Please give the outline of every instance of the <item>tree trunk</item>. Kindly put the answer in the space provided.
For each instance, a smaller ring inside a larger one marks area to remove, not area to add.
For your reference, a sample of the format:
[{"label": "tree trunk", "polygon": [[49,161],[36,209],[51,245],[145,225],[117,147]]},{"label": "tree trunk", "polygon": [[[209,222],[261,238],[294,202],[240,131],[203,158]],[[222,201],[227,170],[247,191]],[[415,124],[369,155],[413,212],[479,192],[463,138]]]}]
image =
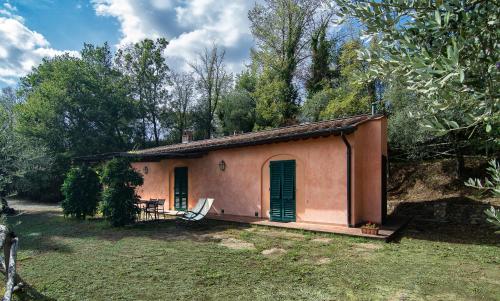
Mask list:
[{"label": "tree trunk", "polygon": [[156,121],[157,123],[155,114],[152,115],[153,119],[153,126],[155,141],[156,146],[159,146],[159,138],[157,126]]},{"label": "tree trunk", "polygon": [[3,247],[4,252],[0,268],[2,272],[6,277],[5,293],[1,301],[10,301],[15,287],[18,282],[19,278],[16,273],[16,260],[18,244],[18,238],[3,225],[0,225],[0,247]]},{"label": "tree trunk", "polygon": [[[18,237],[12,237],[11,239],[7,239],[8,243],[5,244],[4,249],[5,254],[8,251],[9,254],[5,256],[5,264],[7,268],[7,280],[5,288],[5,293],[2,301],[10,301],[12,297],[13,291],[16,284],[16,261],[18,241]],[[7,258],[9,259],[7,262]]]},{"label": "tree trunk", "polygon": [[142,134],[142,143],[143,147],[146,147],[146,124],[144,116],[142,119],[142,130],[141,128]]},{"label": "tree trunk", "polygon": [[463,179],[464,177],[465,166],[465,162],[463,154],[459,144],[459,141],[455,134],[454,136],[453,134],[453,140],[454,140],[453,144],[455,151],[456,171],[456,175],[457,179]]}]

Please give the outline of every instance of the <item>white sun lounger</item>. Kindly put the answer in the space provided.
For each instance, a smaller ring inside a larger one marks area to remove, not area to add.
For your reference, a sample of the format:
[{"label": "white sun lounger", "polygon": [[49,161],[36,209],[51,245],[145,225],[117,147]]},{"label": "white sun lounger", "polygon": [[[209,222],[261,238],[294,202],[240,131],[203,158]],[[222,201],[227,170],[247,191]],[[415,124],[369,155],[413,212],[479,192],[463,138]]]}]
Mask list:
[{"label": "white sun lounger", "polygon": [[178,214],[179,218],[188,221],[198,221],[202,219],[207,215],[213,204],[214,200],[213,198],[209,198],[205,199],[199,199],[197,204],[196,205],[192,210],[184,212],[181,212]]}]

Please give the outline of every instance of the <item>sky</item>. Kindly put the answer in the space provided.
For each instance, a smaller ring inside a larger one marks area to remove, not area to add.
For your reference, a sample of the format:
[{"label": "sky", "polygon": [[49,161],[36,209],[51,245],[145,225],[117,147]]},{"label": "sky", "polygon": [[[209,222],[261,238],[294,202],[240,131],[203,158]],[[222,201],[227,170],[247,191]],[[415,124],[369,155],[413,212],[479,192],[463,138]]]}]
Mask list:
[{"label": "sky", "polygon": [[40,63],[43,58],[62,54],[66,52],[77,57],[85,42],[99,45],[107,41],[114,49],[147,38],[165,37],[169,42],[165,55],[170,66],[175,69],[185,71],[189,68],[187,63],[195,60],[198,53],[205,47],[211,46],[214,42],[226,49],[226,65],[231,72],[239,72],[248,61],[250,49],[253,45],[247,14],[255,1],[243,0],[85,0],[0,0],[0,87],[15,86],[19,78],[27,74]]}]

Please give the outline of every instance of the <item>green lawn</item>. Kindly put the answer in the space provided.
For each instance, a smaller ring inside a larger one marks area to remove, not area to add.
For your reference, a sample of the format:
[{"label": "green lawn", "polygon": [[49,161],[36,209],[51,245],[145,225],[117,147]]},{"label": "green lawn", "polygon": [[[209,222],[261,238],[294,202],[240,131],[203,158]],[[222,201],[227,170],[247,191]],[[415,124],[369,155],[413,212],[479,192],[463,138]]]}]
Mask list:
[{"label": "green lawn", "polygon": [[198,227],[189,227],[172,221],[115,229],[100,220],[77,221],[63,218],[59,213],[37,212],[10,218],[9,222],[20,237],[19,274],[40,293],[49,298],[60,300],[385,300],[500,300],[500,256],[498,238],[491,230],[469,227],[437,227],[430,225],[411,226],[399,242],[389,244],[365,239],[261,227],[252,227],[212,221]]}]

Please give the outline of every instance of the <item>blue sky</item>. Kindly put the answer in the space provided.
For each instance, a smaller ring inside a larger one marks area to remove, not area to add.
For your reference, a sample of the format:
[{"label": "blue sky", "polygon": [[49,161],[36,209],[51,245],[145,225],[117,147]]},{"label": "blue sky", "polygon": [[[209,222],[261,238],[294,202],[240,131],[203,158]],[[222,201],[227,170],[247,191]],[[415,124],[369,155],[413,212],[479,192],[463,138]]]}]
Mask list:
[{"label": "blue sky", "polygon": [[187,63],[195,60],[197,53],[214,42],[226,49],[226,65],[233,72],[239,71],[248,60],[249,50],[253,43],[248,22],[247,13],[255,1],[243,0],[222,1],[217,0],[50,0],[0,0],[0,87],[15,85],[20,77],[25,75],[44,58],[68,52],[76,57],[84,42],[101,44],[107,41],[115,48],[147,38],[166,37],[170,42],[165,54],[169,63],[175,69],[188,69]]},{"label": "blue sky", "polygon": [[80,50],[84,41],[91,43],[101,44],[107,41],[115,45],[120,39],[119,27],[119,23],[115,18],[107,17],[97,16],[91,4],[87,1],[37,0],[10,1],[17,9],[20,16],[24,17],[26,26],[42,34],[50,43],[52,47],[59,49]]}]

